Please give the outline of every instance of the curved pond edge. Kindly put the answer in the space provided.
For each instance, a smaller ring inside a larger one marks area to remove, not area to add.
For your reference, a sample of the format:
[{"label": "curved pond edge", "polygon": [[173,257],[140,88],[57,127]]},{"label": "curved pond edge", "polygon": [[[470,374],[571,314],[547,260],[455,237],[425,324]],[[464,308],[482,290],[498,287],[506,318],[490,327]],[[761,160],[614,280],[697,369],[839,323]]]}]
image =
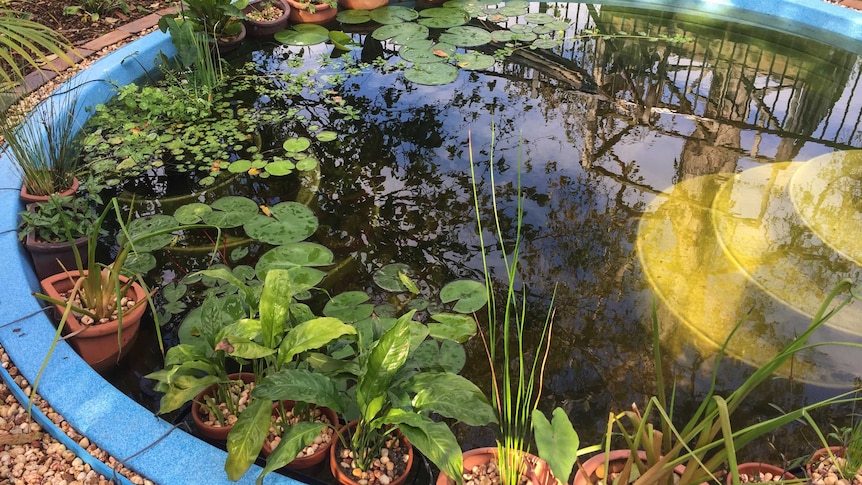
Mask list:
[{"label": "curved pond edge", "polygon": [[[260,469],[254,466],[239,482],[228,481],[223,470],[225,453],[161,419],[117,390],[81,360],[65,342],[59,342],[39,384],[38,391],[76,430],[126,466],[150,480],[164,485],[253,483]],[[0,158],[0,180],[5,181],[0,192],[0,223],[0,254],[6,254],[0,281],[7,289],[0,298],[0,341],[21,374],[32,384],[51,346],[55,328],[31,293],[39,287],[25,251],[16,239],[17,213],[22,207],[17,195],[21,178],[6,155]],[[694,1],[652,0],[624,1],[612,0],[599,3],[700,13],[709,12],[713,18],[789,30],[808,38],[840,47],[855,53],[862,53],[862,13],[819,0],[744,0]],[[114,95],[114,86],[127,84],[155,70],[154,61],[159,50],[171,56],[174,50],[167,35],[156,32],[124,46],[96,62],[88,69],[72,78],[60,91],[76,86],[76,97],[91,106],[103,102]],[[265,482],[269,484],[299,484],[298,480],[270,473]],[[64,433],[46,419],[43,425],[47,431],[65,443],[71,443]],[[98,463],[92,463],[96,470],[111,479],[113,473]],[[14,389],[8,373],[0,372],[0,376]],[[118,478],[119,483],[129,484],[129,480]],[[82,121],[87,113],[79,111]]]}]

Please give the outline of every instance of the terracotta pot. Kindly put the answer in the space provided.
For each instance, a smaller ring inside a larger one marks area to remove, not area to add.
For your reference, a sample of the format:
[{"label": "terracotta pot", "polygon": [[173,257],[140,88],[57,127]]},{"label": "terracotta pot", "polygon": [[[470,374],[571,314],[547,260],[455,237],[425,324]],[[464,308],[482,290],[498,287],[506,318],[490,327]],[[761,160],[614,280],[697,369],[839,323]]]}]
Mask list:
[{"label": "terracotta pot", "polygon": [[314,14],[301,7],[308,4],[301,3],[294,0],[286,0],[291,8],[289,18],[291,23],[301,23],[324,24],[328,23],[334,19],[337,14],[337,8],[330,7],[327,3],[316,5]]},{"label": "terracotta pot", "polygon": [[[572,485],[590,485],[596,483],[601,479],[608,476],[608,472],[602,470],[600,475],[600,468],[603,470],[606,456],[603,452],[592,457],[578,466],[575,471],[575,476]],[[631,453],[627,448],[622,450],[611,450],[608,454],[608,464],[610,473],[617,473],[621,471]],[[681,476],[685,470],[684,465],[680,465],[674,468],[674,473]],[[642,451],[638,451],[638,457],[645,462],[646,458],[646,452]]]},{"label": "terracotta pot", "polygon": [[250,12],[261,10],[270,3],[278,7],[282,10],[282,14],[279,18],[272,20],[265,20],[261,21],[248,19],[243,21],[246,27],[248,36],[255,37],[267,37],[286,28],[289,19],[290,7],[285,0],[260,0],[250,4],[243,11],[247,16]]},{"label": "terracotta pot", "polygon": [[339,6],[344,9],[353,10],[371,10],[380,7],[385,6],[389,4],[389,0],[339,0]]},{"label": "terracotta pot", "polygon": [[[349,441],[351,435],[357,424],[357,421],[352,421],[339,429],[331,444],[330,459],[330,469],[333,476],[337,481],[343,485],[359,485],[359,483],[345,473],[339,463],[339,452],[341,448],[341,439],[337,438],[340,436]],[[410,474],[413,464],[413,449],[407,438],[402,435],[400,439],[403,448],[407,450],[408,456],[405,471],[402,475],[392,480],[389,485],[403,485]]]},{"label": "terracotta pot", "polygon": [[217,42],[219,56],[232,52],[238,49],[241,44],[245,39],[247,34],[246,26],[242,23],[240,24],[241,29],[239,34],[233,38],[229,40],[223,40],[219,39]]},{"label": "terracotta pot", "polygon": [[[26,236],[24,245],[30,255],[37,278],[42,280],[56,274],[62,273],[65,269],[70,270],[76,267],[76,262],[74,257],[73,244],[67,241],[55,242],[44,242],[37,239],[34,231]],[[88,261],[87,245],[88,241],[87,236],[83,236],[73,241],[79,252],[83,264],[86,265]]]},{"label": "terracotta pot", "polygon": [[[19,198],[24,204],[28,204],[38,202],[45,202],[50,200],[50,195],[43,196],[30,194],[27,190],[25,185],[22,184],[19,194]],[[57,193],[57,195],[62,197],[75,195],[79,187],[79,181],[77,178],[73,178],[72,186],[68,189]]]},{"label": "terracotta pot", "polygon": [[[822,448],[817,450],[816,450],[806,464],[805,467],[806,476],[810,478],[814,475],[811,474],[816,470],[817,465],[823,460],[829,456],[826,448]],[[832,446],[827,449],[836,457],[844,457],[845,449],[839,446]]]},{"label": "terracotta pot", "polygon": [[[740,476],[745,475],[759,479],[753,481],[760,482],[759,477],[762,472],[764,474],[769,473],[775,478],[766,483],[776,482],[784,480],[796,479],[797,477],[791,473],[779,467],[770,464],[754,462],[747,462],[745,463],[738,464],[737,469]],[[726,482],[728,485],[732,484],[733,480],[732,474],[728,474]]]},{"label": "terracotta pot", "polygon": [[[148,305],[143,304],[129,312],[124,313],[120,343],[118,344],[119,321],[115,320],[104,323],[87,326],[82,325],[74,314],[70,312],[63,330],[64,335],[77,332],[67,340],[73,348],[91,367],[100,372],[109,369],[128,353],[137,337],[141,320]],[[76,274],[71,279],[67,273],[60,273],[41,280],[40,284],[46,295],[62,300],[61,293],[68,292],[78,279]],[[147,294],[139,284],[133,283],[126,293],[127,297],[135,301],[147,299]],[[59,322],[64,310],[64,306],[55,305],[55,317]],[[128,278],[121,276],[120,281],[124,284],[128,282]],[[85,269],[84,274],[88,274]]]},{"label": "terracotta pot", "polygon": [[[463,467],[465,471],[471,470],[478,465],[483,465],[497,459],[498,451],[496,447],[487,447],[470,450],[463,453]],[[548,466],[545,461],[536,456],[531,454],[526,455],[528,461],[534,464],[534,471],[542,485],[555,485],[557,482],[556,478],[551,474]],[[444,473],[441,472],[437,478],[436,485],[454,485],[455,481]]]},{"label": "terracotta pot", "polygon": [[[191,414],[199,432],[210,439],[223,441],[226,440],[229,433],[233,425],[219,426],[213,426],[205,423],[202,417],[202,408],[200,403],[204,401],[204,398],[214,394],[218,384],[213,384],[196,396],[192,403]],[[249,372],[233,373],[228,375],[229,380],[241,380],[246,383],[250,383],[254,382],[254,374]]]},{"label": "terracotta pot", "polygon": [[[316,467],[325,461],[329,455],[332,447],[331,445],[318,449],[313,455],[297,458],[284,467],[291,470],[300,471],[310,470]],[[339,422],[337,414],[332,409],[325,407],[320,407],[322,414],[326,416],[333,427],[337,427]],[[268,456],[272,453],[273,449],[268,441],[264,441],[262,451],[264,456]],[[281,402],[286,410],[292,410],[295,404],[293,400],[286,400]],[[279,411],[278,404],[273,404],[273,416],[277,415]],[[315,409],[315,405],[311,405],[311,409]]]}]

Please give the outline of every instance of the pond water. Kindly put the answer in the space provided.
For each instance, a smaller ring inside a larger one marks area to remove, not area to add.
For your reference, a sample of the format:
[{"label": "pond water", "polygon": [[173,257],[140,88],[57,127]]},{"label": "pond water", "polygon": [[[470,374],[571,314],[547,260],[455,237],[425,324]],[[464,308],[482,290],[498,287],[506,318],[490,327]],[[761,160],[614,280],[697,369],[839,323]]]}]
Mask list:
[{"label": "pond water", "polygon": [[[481,193],[483,216],[489,223],[491,173],[502,195],[498,200],[503,227],[513,236],[519,170],[524,194],[522,281],[530,296],[530,317],[540,326],[556,287],[554,330],[541,406],[566,408],[587,443],[599,440],[610,410],[620,410],[654,393],[650,313],[655,300],[663,330],[662,348],[676,379],[679,412],[690,412],[704,391],[716,348],[738,321],[743,327],[727,351],[738,359],[719,374],[719,388],[731,390],[775,349],[803,328],[834,283],[860,274],[851,234],[856,234],[858,177],[862,99],[859,95],[860,58],[855,54],[792,35],[696,16],[609,5],[530,3],[529,13],[549,12],[572,23],[567,39],[552,49],[519,49],[487,70],[460,70],[452,83],[428,87],[405,79],[402,69],[385,69],[379,64],[357,70],[319,61],[330,54],[332,46],[288,47],[272,41],[246,45],[230,57],[236,66],[252,60],[263,73],[303,72],[316,67],[317,80],[340,74],[344,82],[322,90],[305,89],[288,100],[257,99],[257,109],[283,103],[302,114],[265,134],[262,151],[275,154],[285,138],[327,130],[338,134],[333,142],[315,142],[310,150],[320,165],[310,174],[263,178],[246,173],[221,175],[205,188],[168,168],[152,171],[124,189],[157,199],[138,201],[138,213],[172,212],[176,198],[189,193],[206,203],[227,195],[244,195],[267,207],[286,200],[301,200],[315,211],[321,226],[311,239],[333,249],[339,271],[326,281],[327,289],[378,292],[371,276],[390,262],[407,264],[423,290],[433,294],[446,283],[459,278],[482,279],[470,176],[471,149]],[[859,356],[843,350],[808,355],[787,372],[794,379],[770,381],[743,412],[749,421],[775,413],[770,404],[788,409],[854,384],[860,373]],[[152,339],[142,338],[128,369],[113,371],[109,377],[132,396],[156,410],[158,396],[142,376],[162,365]],[[342,26],[361,47],[351,53],[356,60],[383,56],[390,67],[399,61],[397,45]],[[856,309],[850,307],[817,339],[861,340]],[[490,381],[481,343],[472,341],[464,374],[482,385]],[[181,253],[173,250],[154,279],[166,285],[184,274]],[[765,444],[751,453],[796,455],[809,449],[806,443],[782,442],[772,451]],[[465,447],[489,444],[490,432],[462,433]],[[570,38],[585,29],[632,36]],[[662,37],[685,36],[683,43],[662,41]],[[255,249],[241,263],[253,264]],[[491,55],[497,47],[475,48]]]}]

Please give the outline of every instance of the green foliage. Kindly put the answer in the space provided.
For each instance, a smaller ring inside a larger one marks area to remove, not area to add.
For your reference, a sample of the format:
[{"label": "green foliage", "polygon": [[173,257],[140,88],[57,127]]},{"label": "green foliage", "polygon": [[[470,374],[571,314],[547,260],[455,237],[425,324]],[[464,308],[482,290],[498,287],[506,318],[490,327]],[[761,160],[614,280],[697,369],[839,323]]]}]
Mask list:
[{"label": "green foliage", "polygon": [[115,12],[129,13],[130,10],[126,0],[82,0],[79,5],[68,5],[63,8],[63,14],[73,16],[82,16],[84,22],[97,22],[103,17],[105,17]]},{"label": "green foliage", "polygon": [[213,44],[216,40],[229,38],[240,33],[242,26],[241,21],[246,16],[241,12],[248,4],[248,0],[188,0],[180,3],[181,9],[177,14],[163,16],[159,21],[159,27],[164,33],[176,27],[177,23],[170,23],[169,19],[175,19],[191,23],[195,31],[207,35]]},{"label": "green foliage", "polygon": [[[631,452],[617,483],[633,483],[638,485],[669,484],[698,484],[708,480],[715,480],[718,471],[727,467],[730,471],[734,485],[739,483],[736,452],[755,439],[797,420],[804,419],[814,425],[809,414],[812,410],[831,405],[857,401],[856,391],[851,391],[789,411],[736,431],[732,429],[731,416],[757,387],[799,352],[822,344],[808,344],[808,338],[854,297],[849,279],[836,286],[825,299],[808,328],[751,375],[732,393],[725,398],[716,394],[715,388],[720,369],[720,361],[738,326],[727,338],[717,355],[710,387],[695,413],[684,423],[673,422],[673,402],[668,400],[665,390],[659,339],[660,331],[655,308],[653,314],[654,356],[658,394],[650,399],[643,413],[634,404],[631,410],[610,416],[609,431],[614,430],[623,438]],[[686,468],[681,476],[675,477],[673,469],[681,464]],[[645,450],[646,460],[638,459],[637,450]],[[856,346],[860,344],[845,343],[839,345]],[[654,415],[659,424],[653,425]]]},{"label": "green foliage", "polygon": [[82,196],[74,196],[60,197],[52,194],[50,201],[34,203],[32,207],[18,214],[20,219],[18,236],[20,240],[24,241],[29,233],[34,233],[38,241],[55,243],[79,238],[88,235],[97,219],[98,214],[95,210],[91,200]]},{"label": "green foliage", "polygon": [[72,50],[72,44],[52,29],[29,19],[29,14],[0,7],[0,68],[0,83],[5,84],[19,85],[27,73],[26,69],[40,70],[47,67],[52,56],[56,56],[67,63],[72,64],[72,60],[66,52]]},{"label": "green foliage", "polygon": [[20,104],[6,109],[0,114],[0,135],[5,141],[13,158],[15,167],[22,177],[25,186],[30,194],[44,196],[63,191],[71,187],[78,168],[80,153],[80,145],[77,135],[79,128],[76,117],[78,113],[76,94],[72,90],[53,94],[28,113]]}]

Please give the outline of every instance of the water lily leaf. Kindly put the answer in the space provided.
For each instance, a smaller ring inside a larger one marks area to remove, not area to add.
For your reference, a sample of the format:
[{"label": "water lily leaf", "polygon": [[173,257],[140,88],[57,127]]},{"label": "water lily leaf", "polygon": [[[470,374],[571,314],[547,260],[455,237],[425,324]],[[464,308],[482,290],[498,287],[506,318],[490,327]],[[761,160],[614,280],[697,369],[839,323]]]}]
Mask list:
[{"label": "water lily leaf", "polygon": [[416,64],[429,64],[445,62],[449,57],[453,55],[455,51],[455,47],[449,44],[433,44],[426,48],[412,48],[404,47],[399,50],[399,56],[406,61]]},{"label": "water lily leaf", "polygon": [[351,25],[362,24],[371,21],[370,11],[364,10],[356,10],[352,9],[350,10],[341,10],[336,16],[336,20],[341,23]]},{"label": "water lily leaf", "polygon": [[329,31],[329,38],[332,42],[336,49],[347,51],[358,44],[353,41],[352,37],[341,31]]},{"label": "water lily leaf", "polygon": [[212,208],[206,204],[197,202],[197,203],[186,204],[178,208],[174,213],[174,217],[177,222],[181,224],[196,224],[203,220],[206,214],[212,211]]},{"label": "water lily leaf", "polygon": [[336,295],[326,303],[323,310],[323,314],[329,317],[337,318],[346,323],[355,322],[371,316],[374,310],[374,305],[365,303],[371,298],[365,293],[360,291],[348,291]]},{"label": "water lily leaf", "polygon": [[528,43],[535,41],[538,37],[534,32],[524,32],[522,33],[515,33],[512,38],[512,40],[521,42]]},{"label": "water lily leaf", "polygon": [[502,23],[506,22],[509,18],[507,15],[497,12],[491,12],[486,15],[486,19],[491,22],[496,23]]},{"label": "water lily leaf", "polygon": [[422,25],[433,28],[446,28],[458,26],[467,23],[471,17],[467,12],[459,8],[445,7],[437,7],[423,10],[419,13],[422,18],[417,21]]},{"label": "water lily leaf", "polygon": [[303,151],[309,148],[311,144],[310,139],[303,137],[297,137],[286,140],[283,144],[283,147],[286,151],[294,153]]},{"label": "water lily leaf", "polygon": [[555,17],[549,14],[541,12],[531,12],[533,13],[528,13],[524,16],[524,20],[529,23],[537,24],[541,25],[550,23],[555,21],[557,19]]},{"label": "water lily leaf", "polygon": [[513,38],[515,34],[509,30],[498,30],[491,33],[492,40],[495,42],[502,43],[510,42]]},{"label": "water lily leaf", "polygon": [[458,72],[456,67],[443,63],[435,64],[417,64],[412,67],[405,70],[404,73],[405,78],[418,84],[427,85],[443,85],[453,82],[457,77]]},{"label": "water lily leaf", "polygon": [[470,280],[458,280],[447,284],[441,289],[440,296],[441,300],[445,303],[457,301],[453,309],[457,312],[461,313],[470,314],[482,308],[487,301],[487,294],[485,285],[481,282]]},{"label": "water lily leaf", "polygon": [[287,175],[293,172],[295,168],[295,164],[288,160],[278,160],[280,161],[271,162],[265,166],[266,172],[272,175],[276,176],[280,176]]},{"label": "water lily leaf", "polygon": [[160,290],[165,299],[170,302],[176,302],[186,294],[188,288],[186,284],[180,283],[172,283],[165,286]]},{"label": "water lily leaf", "polygon": [[557,31],[564,31],[569,29],[570,25],[567,21],[556,20],[550,23],[544,25]]},{"label": "water lily leaf", "polygon": [[419,17],[419,13],[415,10],[410,8],[398,6],[383,6],[370,11],[370,16],[372,20],[381,24],[386,25],[412,21]]},{"label": "water lily leaf", "polygon": [[204,222],[211,225],[222,228],[229,228],[241,226],[253,216],[257,214],[259,209],[257,203],[250,199],[245,197],[233,196],[228,196],[215,200],[211,205],[213,210],[204,216]]},{"label": "water lily leaf", "polygon": [[384,25],[375,30],[372,34],[373,38],[381,41],[390,39],[399,45],[403,45],[417,39],[424,39],[428,37],[430,30],[425,26],[411,22],[404,23]]},{"label": "water lily leaf", "polygon": [[232,173],[244,173],[248,171],[248,170],[252,168],[252,162],[244,159],[240,159],[232,162],[228,165],[228,171]]},{"label": "water lily leaf", "polygon": [[402,282],[399,276],[401,273],[408,275],[411,271],[408,265],[401,263],[393,263],[385,266],[380,269],[373,274],[373,280],[379,287],[387,291],[394,292],[403,292],[408,290],[407,286]]},{"label": "water lily leaf", "polygon": [[478,70],[487,69],[494,65],[495,61],[494,57],[492,56],[475,52],[471,52],[469,53],[458,56],[457,61],[457,66],[462,69],[469,70]]},{"label": "water lily leaf", "polygon": [[557,47],[561,43],[555,39],[545,38],[541,38],[534,41],[531,46],[532,48],[551,49]]},{"label": "water lily leaf", "polygon": [[319,25],[311,24],[298,24],[292,26],[292,28],[283,30],[278,32],[274,35],[275,40],[287,45],[300,46],[305,46],[314,45],[326,42],[329,38],[329,30]]},{"label": "water lily leaf", "polygon": [[512,2],[507,2],[504,6],[497,9],[498,12],[512,17],[519,16],[527,12],[529,5],[527,2],[514,1]]},{"label": "water lily leaf", "polygon": [[449,0],[442,4],[443,7],[452,8],[458,8],[467,12],[472,17],[478,17],[483,13],[485,6],[485,3],[471,0]]},{"label": "water lily leaf", "polygon": [[316,137],[318,141],[325,142],[333,141],[337,139],[337,133],[332,131],[322,131],[318,133],[317,132]]},{"label": "water lily leaf", "polygon": [[523,24],[515,24],[508,29],[514,33],[519,34],[527,32],[533,32],[534,27],[532,26],[527,25]]},{"label": "water lily leaf", "polygon": [[448,372],[459,373],[463,368],[466,363],[466,352],[461,344],[453,340],[443,340],[440,345],[440,349],[438,361],[439,365]]},{"label": "water lily leaf", "polygon": [[159,231],[178,227],[176,219],[172,216],[164,214],[157,214],[155,215],[134,219],[128,224],[127,230],[136,252],[147,252],[162,248],[170,243],[173,239],[174,235],[170,233],[157,235],[152,235]]},{"label": "water lily leaf", "polygon": [[472,47],[484,45],[492,41],[491,34],[485,30],[477,27],[469,26],[460,26],[447,29],[447,31],[440,35],[439,41],[462,47]]},{"label": "water lily leaf", "polygon": [[256,264],[255,269],[259,279],[264,280],[268,270],[273,268],[284,269],[312,266],[327,266],[333,264],[333,254],[329,249],[319,244],[308,242],[300,242],[279,246],[272,249],[263,254]]},{"label": "water lily leaf", "polygon": [[296,162],[296,169],[302,171],[307,171],[315,169],[318,165],[318,160],[312,157],[307,157]]},{"label": "water lily leaf", "polygon": [[426,38],[421,39],[417,38],[405,43],[401,44],[401,48],[399,51],[399,55],[404,48],[417,49],[430,49],[433,44],[434,46],[434,41]]},{"label": "water lily leaf", "polygon": [[317,218],[308,206],[295,202],[282,202],[270,208],[272,216],[257,215],[243,225],[244,229],[248,236],[257,240],[275,245],[282,245],[302,241],[315,232],[318,226]]},{"label": "water lily leaf", "polygon": [[129,254],[123,266],[124,271],[128,271],[131,274],[145,274],[156,268],[156,258],[151,253],[141,252]]},{"label": "water lily leaf", "polygon": [[477,325],[475,319],[470,315],[465,314],[439,313],[431,316],[438,324],[429,324],[430,335],[434,338],[444,340],[450,340],[463,343],[477,333]]}]

